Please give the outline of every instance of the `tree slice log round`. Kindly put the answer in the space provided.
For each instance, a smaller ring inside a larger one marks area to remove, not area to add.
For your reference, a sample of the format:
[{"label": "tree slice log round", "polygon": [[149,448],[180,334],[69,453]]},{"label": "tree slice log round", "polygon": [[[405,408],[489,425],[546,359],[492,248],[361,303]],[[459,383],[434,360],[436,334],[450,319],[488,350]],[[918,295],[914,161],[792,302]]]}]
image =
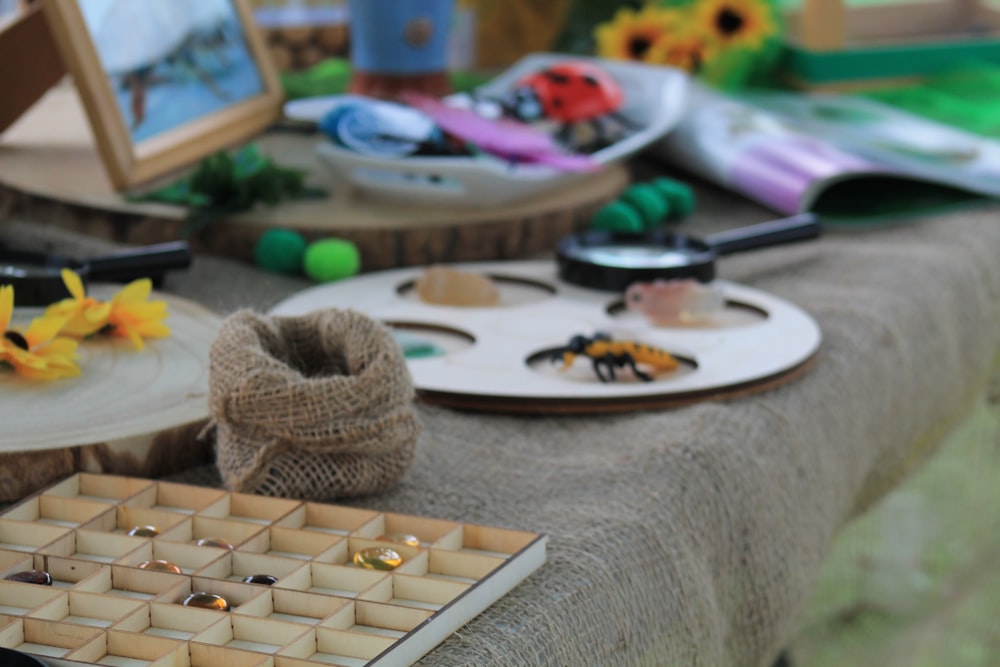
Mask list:
[{"label": "tree slice log round", "polygon": [[[596,210],[619,195],[628,184],[627,168],[613,164],[572,184],[496,208],[414,205],[333,193],[333,182],[313,150],[319,136],[273,131],[257,138],[254,142],[280,165],[307,169],[312,183],[332,191],[326,199],[284,202],[272,208],[263,207],[219,220],[189,239],[194,249],[253,262],[253,249],[261,234],[272,227],[299,231],[309,242],[333,236],[354,242],[360,250],[363,271],[438,263],[525,258],[551,252],[559,238],[588,227]],[[184,238],[187,225],[185,208],[136,202],[114,191],[105,174],[84,113],[72,86],[56,87],[0,138],[0,194],[5,194],[16,214],[117,242],[142,245]]]},{"label": "tree slice log round", "polygon": [[[81,374],[75,378],[36,382],[19,377],[11,369],[0,369],[0,424],[0,503],[17,500],[73,472],[86,471],[154,477],[211,461],[211,445],[197,436],[208,420],[208,383],[209,351],[222,320],[217,315],[187,300],[156,293],[152,297],[168,302],[170,337],[147,341],[144,350],[136,350],[127,339],[98,335],[79,344]],[[109,298],[119,286],[96,285],[89,292],[100,298]],[[15,309],[15,326],[40,313],[37,309]]]}]

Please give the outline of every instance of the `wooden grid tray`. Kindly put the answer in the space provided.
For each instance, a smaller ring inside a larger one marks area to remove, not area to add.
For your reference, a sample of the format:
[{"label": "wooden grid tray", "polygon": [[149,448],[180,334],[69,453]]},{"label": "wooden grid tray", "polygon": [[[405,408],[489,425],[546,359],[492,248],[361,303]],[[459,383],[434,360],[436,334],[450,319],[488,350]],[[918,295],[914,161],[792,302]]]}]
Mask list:
[{"label": "wooden grid tray", "polygon": [[[545,535],[322,503],[272,498],[163,481],[83,472],[74,475],[0,513],[0,578],[31,569],[47,571],[54,582],[49,586],[0,580],[0,646],[42,657],[53,665],[93,664],[164,667],[274,667],[411,665],[524,579],[545,562]],[[389,546],[403,555],[403,563],[393,571],[367,570],[351,563],[354,552],[372,546]],[[182,601],[194,591],[222,595],[233,608],[227,612],[183,606]],[[181,568],[180,574],[138,568],[140,562],[165,559]],[[420,547],[388,543],[380,537],[402,532],[420,538]],[[161,532],[153,537],[131,537],[127,531],[142,525],[155,525]],[[246,576],[268,574],[278,580],[272,586],[244,583]],[[207,536],[226,540],[234,549],[194,545]]]}]

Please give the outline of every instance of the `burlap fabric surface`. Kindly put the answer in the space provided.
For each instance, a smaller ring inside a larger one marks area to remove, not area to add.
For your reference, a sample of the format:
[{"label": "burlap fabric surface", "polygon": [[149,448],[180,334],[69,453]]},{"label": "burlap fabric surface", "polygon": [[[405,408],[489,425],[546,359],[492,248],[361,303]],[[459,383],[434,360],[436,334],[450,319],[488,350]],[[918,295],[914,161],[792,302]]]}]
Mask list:
[{"label": "burlap fabric surface", "polygon": [[300,317],[271,317],[245,309],[226,317],[210,350],[209,403],[215,434],[216,462],[225,486],[231,490],[274,496],[313,500],[349,497],[382,492],[398,481],[410,466],[420,428],[413,409],[414,388],[400,349],[385,326],[361,313],[348,310],[326,310]]},{"label": "burlap fabric surface", "polygon": [[[350,502],[374,508],[548,533],[548,561],[539,571],[421,660],[424,665],[646,665],[752,667],[768,665],[793,633],[837,530],[932,454],[941,436],[962,417],[992,371],[1000,328],[1000,223],[994,208],[868,232],[829,233],[819,242],[732,255],[720,261],[720,275],[790,299],[813,314],[825,336],[816,368],[798,381],[761,394],[668,410],[611,416],[522,417],[464,413],[423,406],[417,410],[423,427],[411,470],[388,492]],[[228,312],[247,306],[265,308],[282,295],[305,285],[212,258],[198,258],[190,273],[171,281],[170,289]],[[770,214],[714,191],[701,194],[699,211],[681,230],[700,234],[764,220]],[[202,467],[179,478],[218,485],[214,469]]]}]

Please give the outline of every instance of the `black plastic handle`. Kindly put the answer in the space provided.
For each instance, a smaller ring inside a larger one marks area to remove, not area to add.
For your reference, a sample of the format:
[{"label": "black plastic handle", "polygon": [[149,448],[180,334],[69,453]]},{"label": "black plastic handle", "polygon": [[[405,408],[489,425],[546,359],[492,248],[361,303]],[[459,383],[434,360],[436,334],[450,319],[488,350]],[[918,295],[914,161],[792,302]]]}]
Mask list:
[{"label": "black plastic handle", "polygon": [[804,213],[789,217],[715,233],[702,238],[717,254],[722,255],[790,242],[816,238],[820,236],[821,225],[816,215],[812,213]]},{"label": "black plastic handle", "polygon": [[82,262],[87,267],[87,279],[96,281],[125,282],[144,277],[151,277],[155,283],[165,270],[186,268],[191,265],[192,255],[188,242],[182,241],[175,241],[141,247],[105,256],[88,258]]}]

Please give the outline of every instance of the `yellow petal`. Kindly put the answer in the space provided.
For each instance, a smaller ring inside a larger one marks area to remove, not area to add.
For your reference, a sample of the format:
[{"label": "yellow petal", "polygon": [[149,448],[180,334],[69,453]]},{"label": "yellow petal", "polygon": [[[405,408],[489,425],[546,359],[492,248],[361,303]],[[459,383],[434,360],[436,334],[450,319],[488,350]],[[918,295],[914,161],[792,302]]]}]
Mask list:
[{"label": "yellow petal", "polygon": [[138,279],[126,285],[113,297],[113,301],[132,304],[133,303],[145,301],[151,292],[152,286],[151,280],[147,278]]},{"label": "yellow petal", "polygon": [[0,286],[0,332],[5,332],[9,327],[13,310],[14,298],[14,289],[12,285]]},{"label": "yellow petal", "polygon": [[44,315],[33,320],[23,335],[29,344],[29,348],[33,348],[54,338],[66,324],[66,319],[62,317]]},{"label": "yellow petal", "polygon": [[77,273],[65,267],[61,272],[62,279],[65,285],[72,296],[79,300],[85,299],[85,289],[81,279]]}]

